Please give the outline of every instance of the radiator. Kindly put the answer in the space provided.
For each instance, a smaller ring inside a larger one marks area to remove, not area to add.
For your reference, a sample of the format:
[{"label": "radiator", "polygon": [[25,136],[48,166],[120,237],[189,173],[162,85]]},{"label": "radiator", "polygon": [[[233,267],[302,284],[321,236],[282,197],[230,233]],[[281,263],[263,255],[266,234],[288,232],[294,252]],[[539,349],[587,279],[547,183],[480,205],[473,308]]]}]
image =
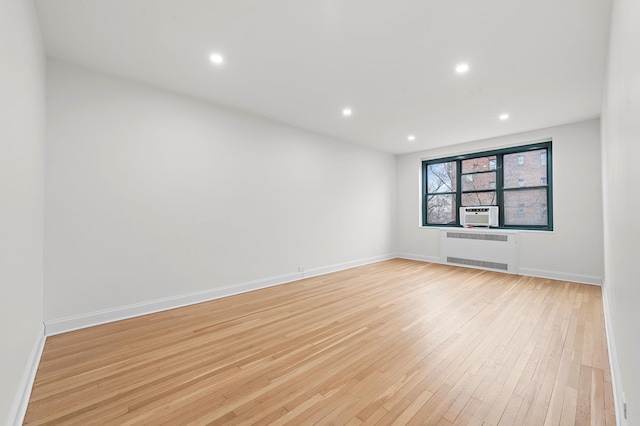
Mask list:
[{"label": "radiator", "polygon": [[517,260],[516,241],[517,233],[508,231],[469,229],[456,228],[455,230],[440,230],[440,262],[448,264],[513,273],[517,271]]}]

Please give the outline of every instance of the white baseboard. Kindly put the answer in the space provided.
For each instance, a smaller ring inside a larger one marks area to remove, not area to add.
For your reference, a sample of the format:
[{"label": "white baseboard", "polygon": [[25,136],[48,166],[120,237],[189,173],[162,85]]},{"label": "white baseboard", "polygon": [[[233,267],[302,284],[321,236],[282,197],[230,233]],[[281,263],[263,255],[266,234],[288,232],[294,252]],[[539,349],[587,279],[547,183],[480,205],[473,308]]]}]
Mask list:
[{"label": "white baseboard", "polygon": [[606,334],[611,374],[616,421],[617,426],[626,426],[627,422],[623,414],[623,393],[620,376],[620,372],[617,353],[614,336],[612,328],[609,306],[607,295],[605,288],[606,285],[603,280],[602,296],[604,316]]},{"label": "white baseboard", "polygon": [[543,270],[531,268],[518,268],[518,274],[543,278],[547,278],[557,280],[574,282],[593,285],[601,286],[602,282],[602,277],[597,276],[585,275],[570,273]]},{"label": "white baseboard", "polygon": [[418,254],[408,253],[399,253],[398,252],[397,257],[403,259],[421,261],[435,263],[440,263],[440,257],[422,255]]},{"label": "white baseboard", "polygon": [[308,278],[312,277],[326,274],[343,270],[365,265],[379,262],[396,258],[396,255],[391,254],[387,254],[359,260],[337,264],[329,266],[310,269],[303,273],[304,278]]},{"label": "white baseboard", "polygon": [[303,273],[299,272],[248,282],[224,288],[218,288],[139,303],[60,319],[45,321],[46,335],[50,336],[102,324],[167,310],[203,302],[260,289],[282,284],[301,279],[395,258],[395,255],[390,254],[334,265],[311,269]]},{"label": "white baseboard", "polygon": [[462,268],[468,268],[472,269],[485,270],[493,272],[510,274],[514,274],[514,272],[505,271],[488,268],[479,267],[460,264],[455,264],[443,262],[441,261],[440,257],[436,257],[416,254],[406,253],[398,253],[398,258],[434,263],[455,267]]},{"label": "white baseboard", "polygon": [[[518,268],[517,274],[537,277],[542,278],[546,278],[563,281],[567,281],[601,286],[602,282],[602,277],[569,273],[560,272],[529,268]],[[439,257],[408,253],[398,253],[396,257],[404,259],[444,264]],[[461,265],[455,265],[447,264],[451,266],[463,266]]]},{"label": "white baseboard", "polygon": [[46,333],[49,336],[112,322],[199,303],[285,283],[297,280],[302,278],[302,273],[293,273],[260,280],[253,281],[233,286],[190,293],[123,306],[54,320],[45,321]]},{"label": "white baseboard", "polygon": [[42,325],[36,337],[31,351],[27,360],[26,366],[19,384],[7,422],[7,426],[19,426],[23,424],[24,419],[26,412],[36,374],[43,351],[46,338],[44,325]]}]

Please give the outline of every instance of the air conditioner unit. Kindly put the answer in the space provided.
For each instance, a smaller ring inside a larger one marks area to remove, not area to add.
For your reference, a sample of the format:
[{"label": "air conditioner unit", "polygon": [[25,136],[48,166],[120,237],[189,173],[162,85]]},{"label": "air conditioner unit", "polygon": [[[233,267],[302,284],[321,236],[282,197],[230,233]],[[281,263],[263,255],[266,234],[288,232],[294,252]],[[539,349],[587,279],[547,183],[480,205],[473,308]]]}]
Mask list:
[{"label": "air conditioner unit", "polygon": [[471,207],[460,207],[460,224],[465,227],[485,227],[498,226],[498,206],[473,206]]}]

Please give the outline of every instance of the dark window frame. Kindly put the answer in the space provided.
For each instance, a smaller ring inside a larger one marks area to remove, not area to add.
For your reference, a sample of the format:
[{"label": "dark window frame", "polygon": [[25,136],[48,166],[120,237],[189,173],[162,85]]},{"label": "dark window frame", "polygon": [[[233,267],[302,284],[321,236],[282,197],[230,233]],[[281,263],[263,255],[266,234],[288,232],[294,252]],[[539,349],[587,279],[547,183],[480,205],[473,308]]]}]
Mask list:
[{"label": "dark window frame", "polygon": [[[486,190],[496,192],[496,201],[495,205],[499,206],[499,226],[495,227],[501,229],[511,229],[532,230],[553,231],[553,186],[552,163],[552,141],[538,143],[459,155],[422,161],[422,226],[429,227],[460,227],[459,209],[463,193],[461,186],[462,178],[462,161],[483,157],[496,156],[497,166],[495,170],[491,169],[483,173],[496,171],[496,189]],[[433,164],[447,163],[456,161],[456,177],[457,187],[455,192],[450,193],[454,195],[456,207],[455,215],[456,219],[455,223],[443,224],[437,224],[427,223],[427,205],[428,195],[434,195],[439,193],[428,194],[427,167]],[[504,193],[508,191],[529,190],[543,187],[547,192],[547,225],[504,225]],[[510,188],[505,189],[503,184],[504,178],[503,159],[505,155],[523,153],[541,149],[546,149],[547,154],[546,159],[547,185]]]}]

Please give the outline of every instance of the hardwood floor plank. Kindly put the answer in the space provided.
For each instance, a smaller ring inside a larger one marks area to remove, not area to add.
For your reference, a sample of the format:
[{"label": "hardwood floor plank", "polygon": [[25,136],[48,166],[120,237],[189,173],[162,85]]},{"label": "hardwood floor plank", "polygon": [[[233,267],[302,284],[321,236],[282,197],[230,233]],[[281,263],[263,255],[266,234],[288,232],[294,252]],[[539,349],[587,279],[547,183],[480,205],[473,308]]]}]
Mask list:
[{"label": "hardwood floor plank", "polygon": [[394,259],[221,299],[54,336],[47,339],[25,419],[27,425],[254,424],[296,425],[317,424],[364,425],[415,424],[438,425],[615,424],[615,419],[600,287],[398,259]]},{"label": "hardwood floor plank", "polygon": [[590,405],[592,392],[592,368],[585,365],[581,365],[580,372],[580,379],[578,393],[575,422],[576,425],[591,425],[591,409]]}]

